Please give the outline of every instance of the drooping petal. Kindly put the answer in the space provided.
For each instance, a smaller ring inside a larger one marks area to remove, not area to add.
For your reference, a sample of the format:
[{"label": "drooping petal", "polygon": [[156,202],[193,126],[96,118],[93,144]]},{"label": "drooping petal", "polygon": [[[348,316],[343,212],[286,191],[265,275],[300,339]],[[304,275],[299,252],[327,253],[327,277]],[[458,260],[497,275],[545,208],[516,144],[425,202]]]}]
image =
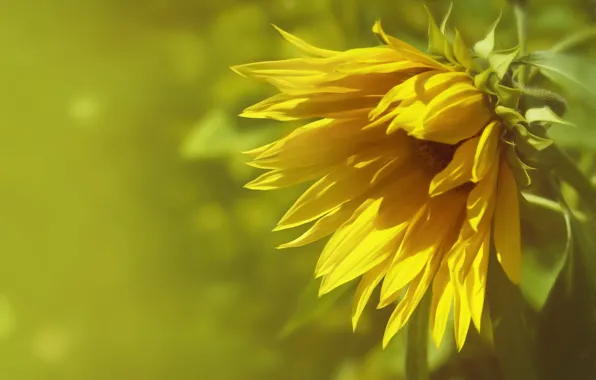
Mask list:
[{"label": "drooping petal", "polygon": [[472,269],[465,278],[464,283],[467,294],[472,320],[478,332],[480,332],[485,298],[488,265],[490,249],[490,241],[491,235],[489,230],[485,235],[484,240],[474,259],[472,266]]},{"label": "drooping petal", "polygon": [[[341,120],[329,119],[323,119],[308,124],[295,130],[287,136],[279,140],[262,151],[254,158],[253,165],[257,165],[262,168],[274,169],[295,168],[326,164],[333,165],[353,155],[366,148],[365,146],[378,142],[381,132],[373,130],[362,131],[363,124],[361,119],[345,119]],[[394,143],[398,146],[403,145],[403,142],[396,139]]]},{"label": "drooping petal", "polygon": [[317,57],[331,57],[337,54],[339,52],[330,50],[318,48],[309,44],[303,40],[283,30],[277,26],[273,25],[274,28],[281,34],[284,39],[292,44],[304,52],[312,56]]},{"label": "drooping petal", "polygon": [[502,160],[500,167],[494,221],[494,240],[497,258],[509,279],[515,284],[519,284],[521,275],[521,250],[518,190],[515,180],[506,160]]},{"label": "drooping petal", "polygon": [[294,169],[282,169],[269,171],[263,174],[246,184],[245,187],[252,190],[273,190],[295,185],[315,179],[326,175],[333,170],[333,167],[323,166],[319,165],[317,166]]},{"label": "drooping petal", "polygon": [[282,244],[277,248],[287,248],[303,246],[318,240],[334,232],[352,216],[354,212],[361,203],[362,202],[362,198],[356,198],[339,206],[316,221],[313,226],[297,238],[290,242]]},{"label": "drooping petal", "polygon": [[458,72],[447,72],[427,71],[413,76],[390,90],[383,98],[372,112],[370,116],[376,118],[388,108],[392,104],[396,102],[409,99],[418,98],[422,100],[426,99],[430,99],[446,89],[452,84],[462,80],[469,79],[469,77],[466,73]]},{"label": "drooping petal", "polygon": [[471,314],[466,292],[461,287],[455,286],[454,309],[454,329],[456,345],[458,349],[458,351],[462,349],[465,342],[471,321]]},{"label": "drooping petal", "polygon": [[492,218],[495,201],[497,186],[498,171],[499,169],[497,164],[490,166],[488,174],[470,191],[467,201],[467,218],[469,225],[476,231],[478,231],[480,225],[484,220]]},{"label": "drooping petal", "polygon": [[279,222],[276,230],[291,228],[314,220],[324,215],[344,203],[362,194],[372,187],[374,183],[390,174],[392,170],[405,160],[408,156],[383,156],[369,150],[358,154],[347,160],[344,165],[340,166],[307,189],[286,213]]},{"label": "drooping petal", "polygon": [[418,275],[432,258],[437,256],[444,241],[449,235],[463,210],[464,195],[456,192],[451,192],[435,198],[431,198],[427,204],[421,208],[412,220],[397,254],[388,271],[381,289],[381,300],[389,297],[407,285],[412,279]]},{"label": "drooping petal", "polygon": [[406,59],[426,64],[437,69],[445,70],[449,70],[447,67],[432,59],[428,56],[412,46],[403,41],[388,35],[383,30],[380,21],[376,21],[373,27],[373,32],[378,35],[387,45],[394,49]]},{"label": "drooping petal", "polygon": [[454,292],[453,286],[450,280],[449,272],[449,268],[446,261],[443,261],[439,270],[435,276],[432,289],[433,295],[430,314],[430,327],[433,339],[437,347],[439,347],[442,341],[448,320],[450,310],[453,302]]},{"label": "drooping petal", "polygon": [[440,255],[434,255],[426,264],[422,271],[417,274],[410,284],[404,298],[400,301],[391,315],[387,324],[383,339],[383,347],[386,347],[390,340],[403,326],[410,317],[429,287],[440,263]]},{"label": "drooping petal", "polygon": [[352,313],[352,326],[355,331],[361,315],[373,292],[384,276],[387,270],[387,259],[363,275],[361,280],[355,292]]},{"label": "drooping petal", "polygon": [[[361,207],[356,210],[351,218],[339,228],[326,245],[317,263],[316,272],[317,276],[329,275],[334,270],[338,270],[335,276],[344,275],[346,271],[351,269],[347,259],[352,260],[364,257],[373,259],[381,255],[395,254],[401,241],[403,233],[407,224],[415,212],[417,204],[422,204],[422,200],[408,196],[408,188],[420,180],[420,176],[413,172],[395,180],[380,191],[383,195],[376,198],[370,198],[363,202]],[[414,207],[401,207],[400,202],[407,202],[414,205]],[[378,246],[382,243],[387,243],[389,246]],[[383,253],[377,254],[380,250]]]},{"label": "drooping petal", "polygon": [[457,148],[453,157],[449,164],[432,179],[429,189],[429,193],[432,197],[446,192],[464,184],[465,183],[470,181],[472,169],[474,153],[478,143],[478,137],[466,140]]},{"label": "drooping petal", "polygon": [[477,182],[481,180],[488,172],[493,165],[498,167],[498,146],[500,135],[502,128],[499,122],[493,121],[485,127],[481,134],[475,154],[473,167],[472,168],[472,181]]},{"label": "drooping petal", "polygon": [[416,138],[448,144],[455,144],[461,141],[475,136],[487,123],[492,116],[483,94],[472,86],[465,84],[458,84],[451,87],[435,98],[428,104],[428,111],[422,125],[411,133]]}]

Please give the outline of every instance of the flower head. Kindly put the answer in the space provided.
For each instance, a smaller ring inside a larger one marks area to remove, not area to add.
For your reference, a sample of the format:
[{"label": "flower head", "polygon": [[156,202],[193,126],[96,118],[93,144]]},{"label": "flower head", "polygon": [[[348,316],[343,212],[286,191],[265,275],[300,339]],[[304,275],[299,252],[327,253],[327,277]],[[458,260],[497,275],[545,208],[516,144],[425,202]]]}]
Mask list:
[{"label": "flower head", "polygon": [[[255,63],[234,67],[239,74],[264,80],[277,87],[280,93],[246,109],[240,116],[252,118],[268,118],[282,121],[309,119],[308,123],[279,140],[248,152],[252,158],[251,165],[268,171],[247,185],[250,189],[271,190],[309,181],[314,181],[281,219],[276,230],[314,223],[305,233],[281,247],[298,247],[332,234],[317,263],[315,275],[322,278],[320,293],[324,294],[352,280],[359,279],[354,302],[352,321],[354,328],[375,287],[380,286],[379,307],[396,306],[386,326],[384,346],[407,321],[427,291],[432,293],[431,322],[432,335],[437,345],[441,342],[452,306],[457,346],[462,348],[471,323],[480,331],[484,306],[488,261],[497,259],[512,282],[520,282],[520,239],[518,209],[518,189],[501,141],[505,130],[502,118],[496,113],[494,100],[476,85],[480,82],[473,74],[474,58],[456,33],[454,44],[446,43],[445,56],[436,59],[383,32],[378,22],[372,30],[384,41],[385,46],[338,51],[317,48],[279,29],[282,36],[305,53],[307,57],[276,61]],[[439,31],[432,23],[430,31]]]}]

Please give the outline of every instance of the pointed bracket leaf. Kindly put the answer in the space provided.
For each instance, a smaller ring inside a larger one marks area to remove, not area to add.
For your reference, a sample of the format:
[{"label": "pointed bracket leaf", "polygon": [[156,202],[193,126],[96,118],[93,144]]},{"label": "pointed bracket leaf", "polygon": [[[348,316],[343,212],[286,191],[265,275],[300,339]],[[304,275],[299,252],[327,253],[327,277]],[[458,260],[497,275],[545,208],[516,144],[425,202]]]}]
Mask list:
[{"label": "pointed bracket leaf", "polygon": [[517,58],[520,51],[519,46],[508,51],[506,51],[495,53],[491,53],[488,58],[490,64],[496,72],[499,79],[503,79],[512,62]]},{"label": "pointed bracket leaf", "polygon": [[435,21],[433,16],[428,7],[425,6],[429,19],[428,32],[429,44],[428,49],[431,53],[440,55],[444,55],[445,47],[448,43],[445,36]]},{"label": "pointed bracket leaf", "polygon": [[473,63],[469,48],[465,43],[458,30],[455,30],[455,35],[453,48],[455,59],[469,72],[471,68]]},{"label": "pointed bracket leaf", "polygon": [[483,40],[479,41],[475,44],[473,49],[479,56],[483,58],[488,59],[490,54],[493,52],[495,43],[495,30],[500,21],[502,16],[501,12],[497,20],[493,24],[489,30],[489,31]]}]

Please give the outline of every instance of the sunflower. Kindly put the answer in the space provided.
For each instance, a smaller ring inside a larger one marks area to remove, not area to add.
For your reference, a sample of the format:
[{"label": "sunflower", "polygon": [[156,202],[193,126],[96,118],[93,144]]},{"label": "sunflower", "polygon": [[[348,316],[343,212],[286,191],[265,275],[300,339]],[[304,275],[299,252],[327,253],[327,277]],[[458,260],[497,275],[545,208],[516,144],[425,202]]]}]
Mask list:
[{"label": "sunflower", "polygon": [[383,46],[336,51],[317,48],[280,29],[281,36],[306,54],[301,58],[254,63],[232,67],[240,75],[267,81],[281,92],[246,109],[240,116],[286,121],[307,119],[307,123],[277,141],[245,153],[252,158],[251,165],[268,171],[246,185],[249,189],[268,190],[314,181],[280,220],[276,231],[313,223],[307,231],[281,248],[302,246],[332,234],[316,265],[315,275],[322,278],[320,294],[324,294],[352,280],[360,279],[354,298],[352,321],[354,329],[374,290],[380,285],[379,308],[395,305],[385,330],[383,346],[404,326],[427,292],[431,292],[430,327],[436,345],[441,343],[452,308],[456,344],[461,350],[471,324],[480,332],[485,300],[488,261],[496,258],[511,281],[517,285],[520,281],[520,230],[518,204],[518,187],[505,155],[504,124],[490,95],[480,89],[470,69],[474,58],[457,33],[446,57],[431,56],[398,39],[387,35],[377,21],[372,30],[384,42]]}]

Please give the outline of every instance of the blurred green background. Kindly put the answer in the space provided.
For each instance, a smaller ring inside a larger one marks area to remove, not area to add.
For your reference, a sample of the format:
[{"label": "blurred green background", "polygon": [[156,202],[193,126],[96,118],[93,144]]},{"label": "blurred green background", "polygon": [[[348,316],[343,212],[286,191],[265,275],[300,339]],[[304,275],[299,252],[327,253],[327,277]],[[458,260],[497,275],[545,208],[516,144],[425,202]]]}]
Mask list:
[{"label": "blurred green background", "polygon": [[[403,339],[399,337],[383,352],[380,340],[388,310],[367,313],[355,334],[350,327],[350,288],[315,302],[312,272],[321,244],[288,251],[277,251],[274,247],[297,234],[269,232],[300,189],[264,193],[248,191],[241,186],[257,174],[238,152],[282,135],[291,125],[235,117],[243,108],[274,92],[266,86],[235,75],[228,66],[296,54],[270,26],[271,22],[318,45],[336,50],[377,44],[369,28],[379,16],[389,32],[423,48],[427,22],[421,0],[129,0],[39,1],[3,2],[0,6],[0,82],[2,86],[0,124],[0,369],[1,379],[306,379],[313,380],[400,379],[403,368]],[[543,48],[596,20],[596,3],[586,0],[531,2],[530,47]],[[469,42],[480,39],[501,9],[505,10],[499,42],[505,48],[515,42],[514,19],[504,1],[455,0],[453,20]],[[471,336],[470,351],[452,359],[451,342],[431,355],[437,378],[492,378],[495,362]],[[429,6],[438,19],[448,7],[448,1],[430,1]]]}]

